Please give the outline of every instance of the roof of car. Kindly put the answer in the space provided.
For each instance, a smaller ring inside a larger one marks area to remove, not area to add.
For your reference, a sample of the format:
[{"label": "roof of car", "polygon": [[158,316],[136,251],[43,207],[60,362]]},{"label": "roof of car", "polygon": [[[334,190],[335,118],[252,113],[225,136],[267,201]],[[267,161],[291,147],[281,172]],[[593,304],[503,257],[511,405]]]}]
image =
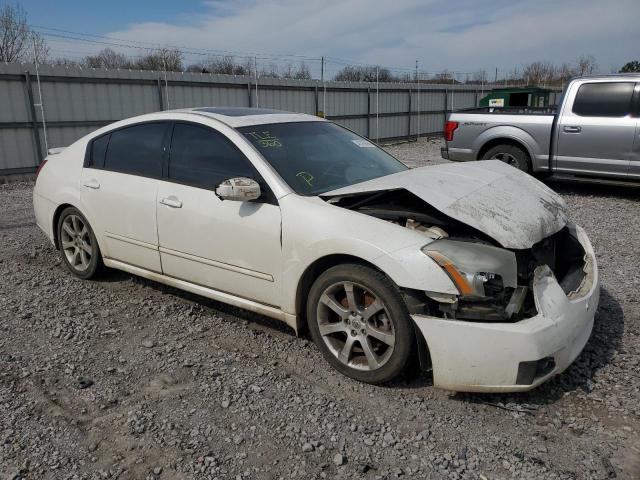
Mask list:
[{"label": "roof of car", "polygon": [[179,110],[176,111],[183,113],[190,113],[207,116],[218,120],[234,128],[238,127],[274,123],[280,123],[310,121],[322,121],[323,119],[312,115],[296,113],[272,109],[240,107],[199,107]]}]

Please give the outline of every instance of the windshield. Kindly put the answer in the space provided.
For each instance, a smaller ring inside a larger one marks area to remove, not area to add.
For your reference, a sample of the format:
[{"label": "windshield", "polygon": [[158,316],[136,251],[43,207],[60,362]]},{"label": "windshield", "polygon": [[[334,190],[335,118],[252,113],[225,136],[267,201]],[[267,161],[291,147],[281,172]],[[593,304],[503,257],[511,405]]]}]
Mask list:
[{"label": "windshield", "polygon": [[252,143],[293,190],[302,195],[316,195],[345,186],[398,172],[407,169],[402,163],[371,142],[331,122],[312,121],[308,122],[283,123],[259,125],[237,128]]}]

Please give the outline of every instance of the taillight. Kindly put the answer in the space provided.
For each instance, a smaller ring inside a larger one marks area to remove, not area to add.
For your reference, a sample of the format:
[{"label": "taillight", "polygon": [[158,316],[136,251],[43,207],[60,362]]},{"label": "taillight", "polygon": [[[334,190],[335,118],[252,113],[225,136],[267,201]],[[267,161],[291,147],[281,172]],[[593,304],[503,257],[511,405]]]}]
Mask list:
[{"label": "taillight", "polygon": [[445,124],[444,128],[444,132],[445,140],[447,141],[451,141],[453,140],[454,132],[458,127],[459,123],[454,121],[446,121]]},{"label": "taillight", "polygon": [[38,176],[42,169],[45,165],[48,162],[46,161],[48,160],[44,159],[37,168],[36,172],[35,173],[35,181],[37,181]]}]

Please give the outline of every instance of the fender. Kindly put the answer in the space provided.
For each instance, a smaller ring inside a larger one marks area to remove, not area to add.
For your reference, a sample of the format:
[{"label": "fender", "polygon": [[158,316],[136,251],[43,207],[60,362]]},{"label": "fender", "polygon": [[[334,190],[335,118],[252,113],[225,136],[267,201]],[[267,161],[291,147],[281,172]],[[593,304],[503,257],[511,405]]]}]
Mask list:
[{"label": "fender", "polygon": [[[291,252],[283,267],[282,284],[283,299],[281,308],[288,313],[295,314],[297,288],[305,271],[317,260],[332,255],[346,255],[355,257],[371,263],[387,275],[400,287],[457,294],[457,290],[445,272],[421,251],[422,247],[432,241],[422,234],[380,219],[331,205],[316,197],[297,197],[298,202],[290,202],[288,196],[280,200],[283,222],[283,249]],[[334,225],[343,225],[342,231],[333,233]],[[302,199],[307,200],[304,209],[299,208]]]},{"label": "fender", "polygon": [[500,125],[489,128],[481,133],[472,143],[472,149],[477,155],[484,146],[489,142],[498,139],[504,138],[519,143],[524,147],[532,161],[537,163],[537,161],[543,153],[543,149],[531,135],[524,130],[514,126],[504,125]]}]

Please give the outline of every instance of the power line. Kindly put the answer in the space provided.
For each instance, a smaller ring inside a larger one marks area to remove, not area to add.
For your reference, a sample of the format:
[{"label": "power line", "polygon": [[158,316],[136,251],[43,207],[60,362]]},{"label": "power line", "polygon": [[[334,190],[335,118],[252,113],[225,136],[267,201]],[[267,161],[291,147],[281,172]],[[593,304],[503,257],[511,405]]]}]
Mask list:
[{"label": "power line", "polygon": [[147,42],[139,40],[123,39],[109,36],[86,33],[36,25],[29,26],[43,35],[55,36],[63,38],[69,38],[82,41],[90,41],[87,39],[57,35],[39,30],[45,30],[83,37],[88,37],[106,40],[110,40],[116,46],[123,46],[129,48],[138,48],[148,50],[155,50],[163,48],[174,49],[193,54],[210,54],[218,56],[229,55],[250,58],[257,57],[261,59],[280,58],[297,58],[310,61],[320,61],[320,57],[311,57],[306,55],[286,53],[288,54],[274,54],[259,52],[243,52],[237,51],[183,46],[171,45],[152,42]]},{"label": "power line", "polygon": [[[269,61],[280,60],[290,61],[294,59],[305,62],[317,62],[320,69],[323,61],[320,57],[313,57],[297,54],[277,54],[242,52],[236,51],[179,46],[148,42],[139,40],[124,39],[103,35],[93,34],[36,25],[29,26],[42,35],[50,38],[54,42],[72,41],[123,49],[133,49],[150,53],[160,50],[173,49],[186,56],[211,57],[223,57],[230,56],[244,58],[255,63],[256,59]],[[324,57],[324,65],[325,73],[332,71],[336,73],[346,66],[356,66],[374,68],[383,68],[392,73],[399,74],[405,76],[414,74],[416,67],[409,67],[377,65],[335,57]],[[448,71],[429,71],[419,70],[417,81],[426,80],[428,76],[436,77],[441,76],[443,81],[451,79],[458,79],[462,76],[472,75],[476,72]],[[68,50],[72,53],[82,54],[82,52]],[[87,56],[96,52],[86,52]],[[132,58],[137,58],[133,55],[127,55]],[[62,48],[56,51],[63,52]]]}]

